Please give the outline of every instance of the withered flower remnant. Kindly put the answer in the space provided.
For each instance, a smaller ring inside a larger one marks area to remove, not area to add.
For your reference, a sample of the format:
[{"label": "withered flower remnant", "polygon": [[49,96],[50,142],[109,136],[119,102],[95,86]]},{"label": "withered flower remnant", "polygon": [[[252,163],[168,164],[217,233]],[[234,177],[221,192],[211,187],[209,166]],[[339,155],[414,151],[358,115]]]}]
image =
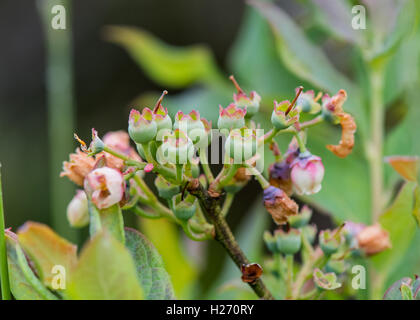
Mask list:
[{"label": "withered flower remnant", "polygon": [[286,193],[280,189],[273,186],[270,186],[264,190],[264,205],[267,210],[271,215],[273,219],[276,224],[281,225],[287,223],[289,216],[297,215],[298,211],[298,205],[292,199],[288,197]]}]

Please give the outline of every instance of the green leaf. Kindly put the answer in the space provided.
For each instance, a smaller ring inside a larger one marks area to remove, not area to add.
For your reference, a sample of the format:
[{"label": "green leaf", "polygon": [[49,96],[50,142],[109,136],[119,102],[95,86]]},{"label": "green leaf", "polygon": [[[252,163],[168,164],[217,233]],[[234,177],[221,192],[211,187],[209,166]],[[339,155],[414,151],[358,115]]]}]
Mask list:
[{"label": "green leaf", "polygon": [[63,266],[68,274],[77,262],[77,247],[59,236],[50,228],[46,225],[34,222],[26,222],[18,231],[18,236],[19,242],[34,262],[39,272],[39,275],[43,282],[48,287],[52,288],[52,281],[55,275],[52,271],[54,266],[59,265]]},{"label": "green leaf", "polygon": [[[403,1],[403,3],[397,4],[389,2],[389,5],[385,5],[377,1],[369,2],[375,6],[370,8],[372,16],[382,18],[381,22],[377,23],[374,33],[374,37],[381,37],[381,33],[389,26],[393,27],[384,37],[382,44],[372,53],[372,63],[380,63],[391,56],[400,46],[405,37],[412,33],[417,26],[420,10],[420,5],[415,1]],[[385,16],[380,14],[381,9],[389,10],[388,11]],[[391,21],[394,19],[390,16],[393,15],[396,21]]]},{"label": "green leaf", "polygon": [[212,83],[222,81],[219,71],[212,54],[206,46],[198,45],[184,48],[172,46],[164,43],[160,40],[147,32],[143,30],[131,27],[119,27],[114,26],[106,28],[106,36],[108,40],[120,45],[125,48],[136,62],[141,66],[148,76],[161,86],[167,86],[173,88],[183,88],[197,82],[206,83]]},{"label": "green leaf", "polygon": [[412,215],[413,206],[414,188],[416,184],[412,182],[407,182],[402,188],[394,202],[388,210],[380,217],[379,221],[383,228],[389,232],[392,248],[372,257],[372,262],[375,269],[378,274],[378,278],[375,282],[378,292],[383,291],[382,288],[391,272],[398,266],[411,244],[413,238],[416,232],[416,222]]},{"label": "green leaf", "polygon": [[68,295],[71,299],[80,300],[140,300],[144,297],[142,289],[139,284],[136,273],[136,269],[130,253],[124,246],[106,231],[103,231],[96,234],[85,247],[82,252],[77,266],[71,274],[68,286]]},{"label": "green leaf", "polygon": [[403,301],[404,300],[413,300],[413,294],[410,286],[404,283],[403,283],[400,288]]},{"label": "green leaf", "polygon": [[385,77],[384,92],[385,103],[389,104],[401,97],[405,97],[406,91],[416,89],[419,78],[420,39],[420,33],[418,30],[417,33],[410,36],[401,42],[395,53],[392,56],[387,64]]},{"label": "green leaf", "polygon": [[420,186],[417,185],[414,192],[414,202],[413,215],[415,218],[417,222],[418,226],[420,226]]},{"label": "green leaf", "polygon": [[392,166],[395,171],[399,173],[400,176],[409,181],[417,181],[419,171],[420,163],[420,157],[416,156],[389,156],[384,159]]},{"label": "green leaf", "polygon": [[419,155],[420,145],[420,140],[418,137],[418,125],[420,118],[420,108],[416,106],[420,100],[420,92],[418,89],[418,82],[414,84],[417,85],[407,92],[406,97],[409,106],[408,112],[401,124],[396,127],[393,131],[388,134],[385,144],[385,155],[412,155],[414,156]]},{"label": "green leaf", "polygon": [[145,296],[147,300],[166,300],[174,298],[173,288],[168,274],[165,270],[163,260],[153,245],[139,232],[130,228],[125,228],[126,243],[126,247],[130,252],[134,261],[138,277]]},{"label": "green leaf", "polygon": [[359,131],[364,132],[366,127],[362,105],[360,98],[360,92],[353,83],[335,69],[321,49],[320,49],[310,41],[296,23],[281,9],[273,4],[256,1],[251,1],[251,4],[267,19],[271,26],[276,37],[277,48],[280,56],[285,65],[289,70],[302,79],[311,83],[322,90],[326,90],[333,95],[340,89],[345,89],[348,93],[348,101],[346,109],[354,114],[358,120]]},{"label": "green leaf", "polygon": [[420,300],[420,278],[417,277],[412,285],[412,290],[414,299],[419,300]]},{"label": "green leaf", "polygon": [[[246,10],[240,30],[231,50],[228,57],[229,64],[233,73],[238,80],[242,88],[246,91],[255,90],[262,96],[262,105],[272,109],[272,99],[278,99],[282,100],[294,94],[294,90],[298,85],[306,85],[292,73],[287,70],[281,60],[279,59],[276,47],[270,27],[266,20],[252,7],[248,6]],[[233,89],[232,84],[229,88]]]},{"label": "green leaf", "polygon": [[99,215],[101,222],[101,226],[111,234],[119,241],[124,244],[125,241],[124,236],[124,225],[122,213],[121,209],[118,203],[108,208],[99,210]]},{"label": "green leaf", "polygon": [[363,46],[365,41],[363,31],[352,29],[352,22],[353,17],[351,6],[346,1],[316,0],[311,0],[317,10],[316,21],[324,27],[325,31],[342,40],[361,46]]},{"label": "green leaf", "polygon": [[191,298],[192,290],[198,275],[196,268],[186,256],[178,231],[177,226],[167,220],[163,219],[152,220],[148,219],[140,219],[140,228],[145,235],[156,248],[161,255],[167,271],[171,279],[176,296],[181,299],[186,299]]},{"label": "green leaf", "polygon": [[385,293],[383,297],[383,300],[401,300],[403,299],[402,294],[400,289],[403,284],[410,284],[412,280],[412,279],[406,277],[399,280],[398,280],[391,285]]},{"label": "green leaf", "polygon": [[7,258],[8,260],[9,278],[11,291],[15,299],[20,300],[46,300],[32,285],[26,278],[19,264],[17,255],[16,248],[17,241],[8,235],[6,235]]},{"label": "green leaf", "polygon": [[25,255],[22,249],[18,243],[16,243],[16,251],[18,263],[20,268],[23,273],[25,278],[30,284],[44,299],[51,300],[57,300],[57,297],[48,290],[36,276],[32,270],[29,266]]}]

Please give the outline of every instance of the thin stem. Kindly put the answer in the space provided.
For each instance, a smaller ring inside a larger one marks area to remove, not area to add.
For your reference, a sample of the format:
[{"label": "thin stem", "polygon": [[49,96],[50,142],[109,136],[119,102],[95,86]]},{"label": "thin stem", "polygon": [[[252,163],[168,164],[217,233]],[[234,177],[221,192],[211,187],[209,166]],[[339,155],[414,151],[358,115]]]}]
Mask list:
[{"label": "thin stem", "polygon": [[[223,246],[237,266],[241,270],[242,265],[248,265],[249,261],[237,243],[226,221],[222,215],[220,207],[216,198],[212,198],[196,179],[195,182],[188,185],[188,191],[199,199],[200,205],[210,221],[214,226],[215,236],[215,240],[219,242]],[[272,295],[266,287],[261,279],[258,279],[248,285],[254,290],[258,297],[265,299],[274,299]]]},{"label": "thin stem", "polygon": [[302,130],[316,125],[324,121],[324,117],[321,115],[318,116],[312,119],[307,121],[300,124],[300,129]]},{"label": "thin stem", "polygon": [[147,185],[142,178],[135,174],[134,178],[133,178],[139,187],[143,192],[145,195],[147,199],[146,204],[156,211],[156,213],[166,217],[173,221],[178,222],[178,221],[174,215],[171,210],[169,210],[166,206],[162,205],[154,194]]},{"label": "thin stem", "polygon": [[58,300],[58,298],[46,288],[38,277],[36,277],[32,270],[29,266],[24,253],[22,249],[18,243],[16,245],[16,253],[19,266],[25,278],[36,292],[41,295],[43,299],[50,300]]},{"label": "thin stem", "polygon": [[278,273],[281,279],[285,280],[286,279],[286,275],[284,267],[284,260],[281,254],[279,253],[274,253],[273,256],[275,265],[275,269]]},{"label": "thin stem", "polygon": [[[272,128],[268,133],[263,136],[261,141],[265,144],[271,142],[274,137],[279,133],[285,131],[283,130],[279,130],[275,128]],[[260,142],[259,144],[261,144]]]},{"label": "thin stem", "polygon": [[201,233],[205,233],[210,235],[213,233],[214,229],[214,227],[206,222],[204,223],[199,222],[199,221],[194,219],[190,219],[188,222],[191,229],[193,231],[196,233],[200,234]]},{"label": "thin stem", "polygon": [[304,284],[312,275],[313,268],[322,261],[324,256],[322,250],[319,248],[316,249],[318,250],[312,251],[312,253],[308,259],[303,265],[298,274],[296,278],[296,281],[293,286],[292,297],[294,300],[299,298],[300,292]]},{"label": "thin stem", "polygon": [[370,104],[371,106],[371,138],[367,152],[369,160],[370,169],[371,187],[372,211],[372,218],[373,222],[377,221],[381,213],[383,202],[383,147],[384,125],[384,113],[383,90],[383,79],[384,75],[383,68],[380,66],[372,67],[370,74],[371,98]]},{"label": "thin stem", "polygon": [[276,162],[281,162],[282,160],[282,155],[279,147],[276,141],[272,140],[270,143],[269,147],[270,149],[273,153]]},{"label": "thin stem", "polygon": [[183,179],[183,165],[181,164],[176,164],[176,179],[179,184],[181,184]]},{"label": "thin stem", "polygon": [[145,210],[138,206],[133,206],[135,207],[131,208],[132,211],[139,216],[142,217],[150,219],[158,219],[162,216],[154,212],[150,212],[146,210]]},{"label": "thin stem", "polygon": [[177,183],[177,179],[176,172],[159,164],[154,158],[151,153],[150,149],[151,142],[143,144],[142,145],[143,149],[146,159],[147,162],[153,164],[154,166],[153,171],[159,173],[166,179],[171,182]]},{"label": "thin stem", "polygon": [[287,255],[286,256],[287,271],[286,284],[286,289],[287,291],[286,298],[291,298],[292,296],[293,285],[294,269],[293,271],[294,265],[294,259],[293,255],[289,254]]},{"label": "thin stem", "polygon": [[234,193],[227,193],[225,200],[223,204],[222,210],[221,213],[223,217],[226,217],[233,202],[235,195]]},{"label": "thin stem", "polygon": [[212,173],[208,162],[208,158],[205,150],[202,150],[200,147],[199,152],[200,162],[203,169],[205,175],[207,179],[209,184],[210,184],[214,181],[214,177]]},{"label": "thin stem", "polygon": [[[295,127],[291,126],[287,128],[282,130],[278,130],[274,128],[272,129],[259,140],[259,145],[268,143],[270,143],[274,137],[280,134],[287,133],[296,133],[297,131]],[[314,126],[324,121],[324,119],[322,115],[320,115],[308,121],[299,124],[300,131],[307,128]]]},{"label": "thin stem", "polygon": [[136,174],[133,178],[140,188],[144,193],[149,200],[153,201],[157,201],[157,199],[153,192],[150,189],[141,177]]},{"label": "thin stem", "polygon": [[307,151],[307,149],[303,140],[300,134],[300,132],[295,132],[295,136],[299,146],[299,150],[302,154],[303,153]]},{"label": "thin stem", "polygon": [[299,299],[302,300],[312,300],[318,292],[320,290],[317,288],[315,288],[313,289],[300,297]]},{"label": "thin stem", "polygon": [[123,154],[118,152],[115,150],[107,146],[105,146],[104,149],[104,151],[112,155],[125,161],[126,164],[138,167],[138,168],[143,170],[147,163],[141,162],[134,160]]},{"label": "thin stem", "polygon": [[0,165],[0,280],[1,286],[2,300],[10,300],[11,296],[9,284],[8,266],[7,259],[7,253],[6,246],[5,231],[4,233],[5,227],[4,213],[3,202],[2,185],[1,178],[1,162]]},{"label": "thin stem", "polygon": [[191,225],[187,222],[189,221],[181,221],[181,224],[180,224],[184,231],[187,236],[191,239],[195,241],[203,241],[207,240],[212,239],[212,237],[210,233],[201,233],[197,234],[191,229]]},{"label": "thin stem", "polygon": [[[195,234],[191,229],[190,226],[183,221],[176,218],[172,211],[168,208],[159,202],[157,198],[149,188],[142,178],[135,174],[134,179],[137,184],[144,193],[147,199],[143,199],[143,203],[151,207],[155,212],[151,213],[141,209],[137,206],[133,208],[134,213],[141,216],[148,218],[155,219],[159,218],[163,216],[178,224],[182,226],[187,236],[193,240],[198,241],[202,241],[206,240],[211,239],[213,234],[211,226],[205,222],[200,226],[203,228],[203,232],[199,234]],[[170,207],[170,200],[167,201]]]},{"label": "thin stem", "polygon": [[235,175],[238,169],[241,165],[237,164],[232,164],[227,170],[226,174],[220,178],[218,185],[218,190],[222,189],[225,186],[230,182]]}]

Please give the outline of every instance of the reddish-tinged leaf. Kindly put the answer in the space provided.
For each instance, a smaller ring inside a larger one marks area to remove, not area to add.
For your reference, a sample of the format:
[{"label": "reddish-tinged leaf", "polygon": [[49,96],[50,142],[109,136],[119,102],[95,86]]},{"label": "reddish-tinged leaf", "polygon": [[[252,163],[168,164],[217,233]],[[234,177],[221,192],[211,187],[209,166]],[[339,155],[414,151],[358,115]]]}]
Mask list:
[{"label": "reddish-tinged leaf", "polygon": [[44,284],[50,287],[52,286],[52,280],[55,274],[52,273],[53,267],[57,265],[63,266],[68,274],[77,262],[77,247],[58,235],[51,229],[47,226],[43,224],[32,222],[26,222],[18,231],[18,238],[19,242],[34,262],[40,277]]}]

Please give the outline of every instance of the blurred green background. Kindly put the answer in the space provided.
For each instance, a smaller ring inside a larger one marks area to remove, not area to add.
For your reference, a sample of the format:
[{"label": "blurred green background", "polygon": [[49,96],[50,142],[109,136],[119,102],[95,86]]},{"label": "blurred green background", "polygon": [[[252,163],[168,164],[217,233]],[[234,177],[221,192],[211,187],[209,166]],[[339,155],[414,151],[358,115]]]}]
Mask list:
[{"label": "blurred green background", "polygon": [[[71,20],[67,22],[72,25],[73,40],[74,105],[76,120],[76,131],[83,137],[89,137],[91,127],[97,128],[102,134],[111,130],[126,129],[129,109],[134,98],[143,92],[153,90],[159,91],[163,88],[149,79],[127,55],[122,49],[104,40],[103,26],[123,24],[145,28],[171,44],[182,45],[205,43],[212,49],[220,66],[224,65],[226,55],[240,26],[244,8],[243,1],[171,1],[167,0],[147,1],[71,1]],[[5,204],[8,225],[15,228],[28,219],[49,222],[49,187],[48,183],[49,169],[48,129],[46,74],[46,46],[43,25],[36,1],[2,1],[0,3],[0,34],[5,41],[0,52],[0,158],[3,165]],[[70,147],[68,154],[78,146],[69,135]],[[72,185],[65,179],[61,179],[62,183]],[[70,200],[74,194],[69,194],[65,202]]]}]

